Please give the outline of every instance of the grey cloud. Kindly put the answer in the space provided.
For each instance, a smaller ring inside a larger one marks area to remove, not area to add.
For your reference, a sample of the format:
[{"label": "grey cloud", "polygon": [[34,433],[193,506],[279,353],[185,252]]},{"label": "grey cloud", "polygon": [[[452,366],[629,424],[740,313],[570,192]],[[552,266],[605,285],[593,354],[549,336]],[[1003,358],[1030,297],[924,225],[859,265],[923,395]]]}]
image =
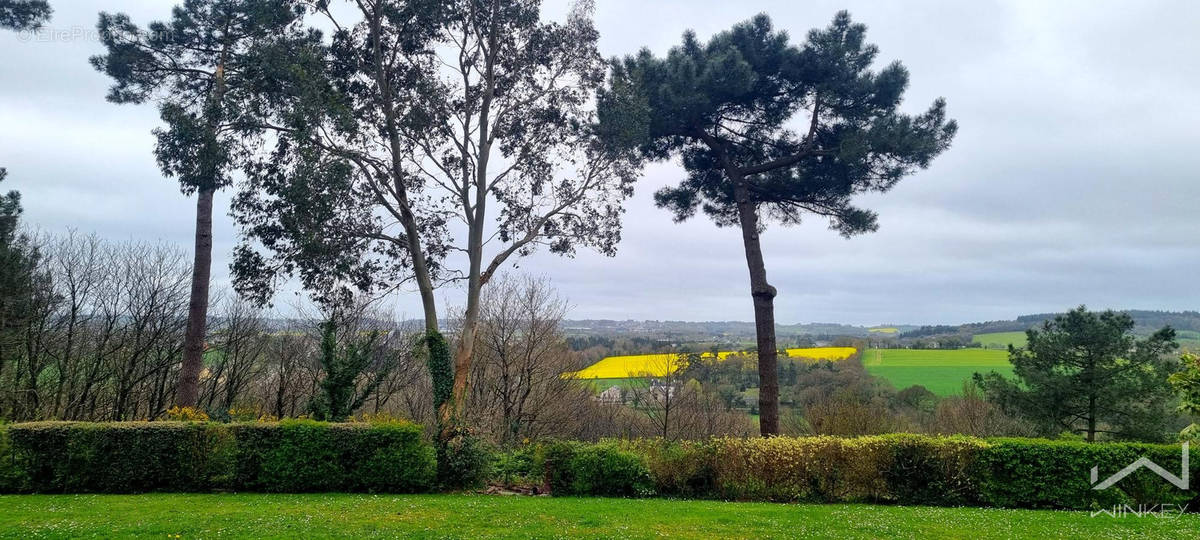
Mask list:
[{"label": "grey cloud", "polygon": [[[916,112],[943,95],[962,128],[953,148],[929,169],[907,179],[888,195],[863,197],[861,203],[881,213],[881,231],[846,241],[815,219],[799,227],[770,229],[764,237],[769,276],[780,291],[776,315],[781,322],[952,323],[1063,309],[1084,302],[1094,307],[1197,309],[1193,269],[1200,267],[1196,237],[1200,183],[1196,183],[1200,74],[1193,66],[1200,51],[1200,4],[1192,2],[765,2],[601,0],[596,10],[604,55],[631,54],[643,45],[662,55],[690,27],[703,38],[761,11],[768,13],[797,40],[844,8],[871,27],[868,38],[881,47],[881,62],[901,59],[913,75],[905,106]],[[52,231],[71,226],[110,237],[160,239],[190,247],[194,203],[158,173],[151,154],[154,107],[115,106],[102,101],[107,82],[86,63],[99,46],[89,41],[22,42],[11,34],[0,34],[0,164],[11,169],[7,188],[23,191],[30,221]],[[649,167],[628,207],[623,243],[614,259],[583,252],[572,260],[541,253],[520,261],[520,271],[548,275],[573,305],[573,318],[750,320],[752,315],[739,235],[700,218],[678,225],[652,204],[652,192],[681,178],[679,166],[666,162]],[[91,27],[99,10],[126,11],[142,22],[169,14],[166,1],[96,2],[58,0],[53,28]],[[224,215],[218,217],[215,269],[221,283],[235,231]],[[399,312],[420,313],[414,294],[396,299]],[[566,13],[566,0],[546,4],[550,17]],[[450,288],[441,294],[449,304],[458,302],[462,292]]]}]

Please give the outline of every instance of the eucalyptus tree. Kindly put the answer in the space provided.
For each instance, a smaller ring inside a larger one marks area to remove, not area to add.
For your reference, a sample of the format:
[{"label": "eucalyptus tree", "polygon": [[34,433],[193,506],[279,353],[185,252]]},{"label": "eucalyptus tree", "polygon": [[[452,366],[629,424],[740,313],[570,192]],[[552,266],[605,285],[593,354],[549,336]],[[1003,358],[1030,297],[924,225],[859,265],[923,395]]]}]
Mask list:
[{"label": "eucalyptus tree", "polygon": [[36,30],[49,20],[52,13],[52,9],[46,0],[0,0],[0,28],[18,31]]},{"label": "eucalyptus tree", "polygon": [[898,109],[909,78],[906,69],[897,61],[877,71],[870,70],[879,49],[865,43],[865,25],[852,23],[849,13],[839,12],[827,29],[810,31],[804,44],[790,44],[787,33],[774,30],[768,15],[759,15],[701,43],[692,31],[684,34],[682,43],[660,59],[645,48],[635,56],[614,60],[612,81],[602,92],[599,109],[607,138],[637,147],[646,158],[662,160],[679,155],[688,176],[677,185],[656,192],[656,204],[672,212],[677,222],[689,219],[700,209],[719,226],[740,226],[754,308],[761,387],[759,397],[762,435],[778,434],[778,391],[774,309],[776,290],[768,281],[760,239],[769,221],[796,226],[806,213],[828,219],[832,228],[847,237],[877,229],[877,214],[851,204],[856,193],[888,191],[902,178],[925,166],[948,146],[957,129],[954,121],[946,119],[945,102],[938,98],[926,112],[911,117]]},{"label": "eucalyptus tree", "polygon": [[212,207],[215,192],[231,183],[239,157],[240,142],[247,134],[246,119],[256,108],[256,81],[265,67],[253,53],[260,42],[277,39],[297,18],[289,0],[187,0],[172,9],[171,20],[139,27],[125,14],[100,13],[98,27],[106,53],[92,58],[92,66],[114,79],[106,99],[117,104],[157,101],[164,127],[156,129],[155,154],[162,173],[179,181],[183,194],[197,196],[194,256],[189,307],[182,366],[175,396],[179,406],[196,406],[199,378],[202,368],[208,309],[212,251]]},{"label": "eucalyptus tree", "polygon": [[[325,299],[337,299],[349,288],[378,289],[414,281],[423,303],[434,392],[443,439],[453,438],[460,423],[479,323],[481,291],[500,267],[541,247],[568,256],[584,246],[612,255],[618,242],[623,199],[630,195],[637,170],[633,152],[614,151],[596,136],[593,99],[604,78],[607,65],[597,51],[590,2],[576,4],[564,23],[542,21],[538,0],[378,1],[355,2],[357,21],[346,25],[321,3],[316,10],[335,30],[329,44],[306,39],[280,55],[294,61],[293,77],[281,81],[277,112],[266,125],[279,133],[278,143],[266,161],[255,167],[234,206],[248,242],[239,248],[234,268],[239,290],[265,300],[282,275],[297,275]],[[463,282],[467,297],[451,366],[439,332],[435,288],[449,282]],[[456,266],[450,255],[465,255],[465,264]]]}]

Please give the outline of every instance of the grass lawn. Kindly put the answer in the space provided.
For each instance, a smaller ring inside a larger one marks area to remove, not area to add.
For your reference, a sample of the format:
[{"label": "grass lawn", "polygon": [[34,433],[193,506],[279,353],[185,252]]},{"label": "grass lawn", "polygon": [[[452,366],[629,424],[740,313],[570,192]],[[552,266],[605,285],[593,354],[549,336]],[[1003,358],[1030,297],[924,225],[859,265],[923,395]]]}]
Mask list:
[{"label": "grass lawn", "polygon": [[899,390],[919,383],[940,397],[960,393],[964,382],[970,379],[975,372],[997,371],[1007,376],[1012,376],[1012,368],[1005,350],[987,349],[928,350],[903,349],[869,349],[863,354],[862,361],[867,371],[873,375],[887,379]]},{"label": "grass lawn", "polygon": [[1000,332],[977,334],[972,337],[972,342],[981,344],[984,348],[993,348],[1006,349],[1010,344],[1016,347],[1021,347],[1026,345],[1027,339],[1025,332]]},{"label": "grass lawn", "polygon": [[145,495],[68,495],[0,496],[0,538],[129,537],[186,538],[207,537],[295,538],[299,537],[516,538],[582,537],[589,538],[956,538],[1194,538],[1200,529],[1200,514],[1174,518],[1090,516],[1083,512],[849,505],[797,505],[693,501],[462,495],[418,495],[412,496],[329,494],[291,495],[231,494],[149,494]]}]

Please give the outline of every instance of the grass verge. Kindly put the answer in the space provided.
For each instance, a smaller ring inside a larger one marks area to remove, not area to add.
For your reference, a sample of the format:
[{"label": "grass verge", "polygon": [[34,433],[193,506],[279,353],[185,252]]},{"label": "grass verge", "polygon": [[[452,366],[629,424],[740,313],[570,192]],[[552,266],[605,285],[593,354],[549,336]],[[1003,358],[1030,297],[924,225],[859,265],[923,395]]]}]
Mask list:
[{"label": "grass verge", "polygon": [[560,498],[469,495],[420,495],[406,496],[334,494],[277,495],[249,494],[149,494],[141,495],[52,495],[0,496],[0,538],[155,537],[162,538],[229,537],[282,538],[382,537],[431,538],[718,538],[1160,538],[1193,538],[1200,529],[1200,515],[1183,515],[1176,518],[1091,516],[1085,512],[852,505],[798,505],[645,499]]}]

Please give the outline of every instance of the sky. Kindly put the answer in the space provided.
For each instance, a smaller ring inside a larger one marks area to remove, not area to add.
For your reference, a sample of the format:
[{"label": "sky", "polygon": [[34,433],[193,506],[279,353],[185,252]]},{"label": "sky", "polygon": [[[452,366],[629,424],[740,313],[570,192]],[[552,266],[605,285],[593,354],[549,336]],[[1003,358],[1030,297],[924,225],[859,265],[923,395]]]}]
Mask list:
[{"label": "sky", "polygon": [[[877,67],[900,59],[912,74],[902,110],[917,114],[941,95],[960,128],[951,150],[886,194],[865,196],[856,201],[880,214],[880,231],[844,240],[816,218],[796,227],[773,226],[762,236],[768,276],[777,289],[776,318],[780,323],[945,324],[1012,318],[1020,314],[1059,311],[1084,303],[1092,308],[1200,310],[1196,276],[1200,266],[1200,181],[1200,62],[1200,1],[1069,2],[651,1],[595,0],[601,52],[606,56],[632,54],[643,46],[662,56],[690,28],[703,39],[763,11],[797,41],[844,9],[869,27],[868,40],[881,48]],[[29,225],[52,233],[74,229],[116,240],[164,241],[188,248],[192,242],[195,203],[159,172],[152,153],[157,114],[152,105],[113,105],[103,100],[109,81],[88,64],[88,57],[102,51],[93,29],[99,11],[124,11],[140,24],[168,17],[171,3],[163,0],[51,0],[56,13],[44,32],[35,35],[0,32],[0,165],[10,170],[2,188],[21,191]],[[677,161],[649,165],[626,206],[622,243],[615,258],[584,251],[571,260],[542,252],[519,261],[516,271],[548,278],[571,306],[572,319],[753,320],[747,271],[738,230],[717,228],[703,216],[678,225],[652,202],[653,191],[684,178]],[[228,260],[238,234],[227,212],[229,192],[217,197],[213,273],[216,288],[228,287]],[[416,291],[404,291],[394,301],[398,313],[420,315]],[[445,305],[461,304],[463,291],[449,287],[438,293]],[[562,18],[567,2],[546,1],[544,18]]]}]

